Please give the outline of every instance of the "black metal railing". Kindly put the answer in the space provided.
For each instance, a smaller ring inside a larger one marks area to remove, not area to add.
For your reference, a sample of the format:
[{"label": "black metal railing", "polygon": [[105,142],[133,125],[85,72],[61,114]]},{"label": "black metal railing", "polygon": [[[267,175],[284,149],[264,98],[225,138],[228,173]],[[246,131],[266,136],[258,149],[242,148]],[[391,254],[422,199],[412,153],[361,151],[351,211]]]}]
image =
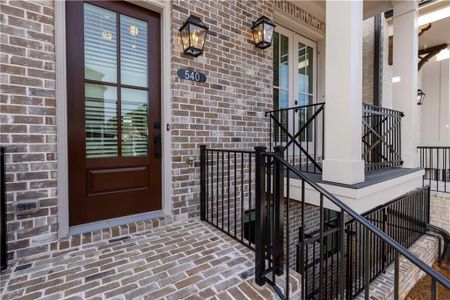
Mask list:
[{"label": "black metal railing", "polygon": [[365,104],[363,104],[362,125],[362,157],[365,162],[367,172],[368,171],[385,168],[396,167],[402,165],[401,150],[401,118],[404,116],[402,112],[382,107]]},{"label": "black metal railing", "polygon": [[[413,191],[379,207],[373,209],[363,215],[369,222],[401,245],[406,248],[410,247],[418,238],[426,232],[426,224],[429,223],[430,209],[430,191],[428,186]],[[387,244],[384,240],[375,235],[372,231],[365,235],[363,225],[353,220],[346,223],[346,255],[347,263],[346,290],[349,295],[355,296],[365,289],[367,280],[370,282],[380,274],[386,270],[387,266],[394,262],[396,255],[395,249]],[[364,254],[366,244],[369,244],[369,256],[370,268],[368,273],[364,272]],[[368,242],[363,240],[368,237]],[[369,275],[369,279],[364,277]]]},{"label": "black metal railing", "polygon": [[5,148],[0,146],[0,269],[3,270],[7,268],[7,249],[6,226],[6,188],[5,183],[6,179],[5,174]]},{"label": "black metal railing", "polygon": [[[275,153],[265,153],[263,149],[257,149],[255,157],[256,210],[255,221],[255,279],[257,284],[262,285],[268,282],[282,299],[289,299],[293,283],[290,274],[292,265],[290,249],[292,238],[289,227],[290,221],[289,204],[287,200],[291,198],[291,180],[301,181],[300,192],[302,221],[301,228],[305,228],[304,219],[305,187],[316,192],[319,204],[319,235],[315,237],[314,244],[319,247],[309,253],[318,253],[317,258],[312,260],[316,272],[312,280],[307,280],[308,275],[304,269],[300,270],[301,278],[301,300],[309,297],[321,299],[328,299],[337,295],[339,299],[352,298],[354,292],[351,287],[347,293],[346,274],[347,261],[344,256],[346,247],[345,239],[347,226],[343,226],[346,217],[353,219],[353,226],[358,226],[358,238],[351,241],[357,244],[361,252],[359,257],[362,261],[361,268],[362,276],[357,279],[363,281],[363,286],[368,288],[370,280],[376,269],[374,265],[374,256],[370,254],[375,241],[379,239],[389,250],[394,261],[394,298],[399,300],[399,259],[401,255],[432,277],[432,300],[436,297],[436,286],[439,284],[450,290],[450,281],[413,255],[402,245],[370,221],[366,219],[308,177],[284,158],[282,149],[277,149]],[[339,226],[333,229],[328,229],[324,221],[325,203],[336,206],[340,213],[338,222]],[[332,256],[336,258],[336,275],[336,288],[327,290],[329,270],[328,262]],[[336,253],[328,252],[326,245],[335,231]],[[391,214],[397,220],[402,219],[406,211],[393,210]],[[309,242],[304,229],[300,236],[300,245],[305,245]],[[308,262],[311,254],[306,255],[306,250],[300,253],[302,262]],[[365,299],[369,299],[370,289],[365,287],[364,292]],[[396,228],[405,224],[394,224],[391,231],[404,230]],[[312,293],[306,290],[307,285],[312,286]]]},{"label": "black metal railing", "polygon": [[325,108],[325,103],[312,104],[281,109],[266,112],[265,115],[269,116],[270,130],[270,137],[269,150],[276,146],[282,146],[284,150],[284,156],[286,160],[295,165],[303,172],[320,174],[322,170],[321,162],[324,158],[324,152]]},{"label": "black metal railing", "polygon": [[450,192],[450,146],[420,146],[418,148],[420,160],[420,165],[425,171],[424,178],[423,176],[424,183],[429,185],[432,191],[435,191],[447,193]]},{"label": "black metal railing", "polygon": [[251,249],[254,249],[255,193],[254,185],[255,179],[255,151],[230,150],[220,149],[207,149],[205,145],[200,145],[200,167],[201,205],[200,209],[201,213],[201,220],[205,221],[229,235]]}]

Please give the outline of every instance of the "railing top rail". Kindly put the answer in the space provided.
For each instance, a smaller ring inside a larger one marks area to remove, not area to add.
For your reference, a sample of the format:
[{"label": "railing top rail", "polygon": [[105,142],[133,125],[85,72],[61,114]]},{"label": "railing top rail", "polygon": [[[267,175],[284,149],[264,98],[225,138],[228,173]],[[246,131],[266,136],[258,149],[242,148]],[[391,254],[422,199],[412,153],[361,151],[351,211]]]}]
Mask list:
[{"label": "railing top rail", "polygon": [[450,149],[450,146],[419,146],[416,148],[421,149]]},{"label": "railing top rail", "polygon": [[363,112],[370,113],[376,115],[380,115],[398,117],[403,117],[404,115],[404,113],[403,112],[387,108],[376,106],[369,105],[367,104],[363,104]]},{"label": "railing top rail", "polygon": [[316,103],[305,105],[296,106],[292,107],[284,108],[270,111],[266,111],[265,114],[267,116],[269,114],[282,111],[287,111],[295,109],[299,109],[316,106],[321,106],[325,105],[325,102],[319,102],[321,103]]},{"label": "railing top rail", "polygon": [[248,150],[232,149],[221,149],[205,148],[206,151],[213,152],[217,152],[234,153],[239,153],[250,154],[254,154],[257,153],[253,150]]},{"label": "railing top rail", "polygon": [[442,285],[448,289],[450,289],[450,281],[420,260],[412,254],[404,247],[368,221],[336,197],[295,168],[282,157],[279,154],[266,152],[264,155],[272,157],[284,165],[288,170],[292,172],[319,192],[334,204],[340,208],[384,241],[409,260],[414,264],[425,272]]}]

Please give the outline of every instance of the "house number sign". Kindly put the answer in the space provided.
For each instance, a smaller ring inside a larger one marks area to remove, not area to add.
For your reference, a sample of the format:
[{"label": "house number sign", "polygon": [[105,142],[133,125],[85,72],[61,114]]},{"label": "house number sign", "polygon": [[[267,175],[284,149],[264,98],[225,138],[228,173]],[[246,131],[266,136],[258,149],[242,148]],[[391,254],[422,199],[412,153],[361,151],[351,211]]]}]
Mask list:
[{"label": "house number sign", "polygon": [[178,77],[182,79],[189,80],[197,82],[206,82],[206,80],[207,78],[205,74],[199,72],[186,69],[179,69],[177,72]]}]

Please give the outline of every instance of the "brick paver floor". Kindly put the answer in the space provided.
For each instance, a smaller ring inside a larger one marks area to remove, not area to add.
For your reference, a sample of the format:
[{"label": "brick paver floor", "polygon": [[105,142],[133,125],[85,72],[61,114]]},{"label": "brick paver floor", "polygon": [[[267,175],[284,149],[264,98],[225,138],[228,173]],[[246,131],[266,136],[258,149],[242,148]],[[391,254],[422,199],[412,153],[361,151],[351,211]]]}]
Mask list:
[{"label": "brick paver floor", "polygon": [[262,288],[255,286],[253,275],[254,253],[243,245],[216,229],[200,221],[185,221],[159,227],[143,232],[131,234],[127,236],[86,245],[72,250],[50,252],[43,256],[17,262],[2,274],[1,299],[33,299],[37,298],[48,299],[131,299],[135,298],[156,299],[277,299],[275,293],[267,284]]}]

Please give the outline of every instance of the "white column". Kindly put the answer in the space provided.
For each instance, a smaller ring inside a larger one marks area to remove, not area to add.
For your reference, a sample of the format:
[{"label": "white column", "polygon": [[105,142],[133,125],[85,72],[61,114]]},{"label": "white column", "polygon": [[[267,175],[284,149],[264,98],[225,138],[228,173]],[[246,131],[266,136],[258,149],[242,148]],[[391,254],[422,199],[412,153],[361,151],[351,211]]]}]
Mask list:
[{"label": "white column", "polygon": [[393,78],[393,108],[403,112],[405,116],[401,120],[401,154],[404,168],[414,168],[419,166],[419,159],[417,148],[420,137],[418,128],[419,120],[417,101],[418,75],[418,1],[402,1],[400,2],[395,2],[394,8],[393,25],[393,70],[392,74]]},{"label": "white column", "polygon": [[323,180],[347,184],[354,184],[364,181],[364,163],[361,152],[362,92],[362,44],[363,22],[363,1],[326,1],[326,55],[325,78],[325,96],[326,100],[325,111],[325,159],[323,163]]}]

